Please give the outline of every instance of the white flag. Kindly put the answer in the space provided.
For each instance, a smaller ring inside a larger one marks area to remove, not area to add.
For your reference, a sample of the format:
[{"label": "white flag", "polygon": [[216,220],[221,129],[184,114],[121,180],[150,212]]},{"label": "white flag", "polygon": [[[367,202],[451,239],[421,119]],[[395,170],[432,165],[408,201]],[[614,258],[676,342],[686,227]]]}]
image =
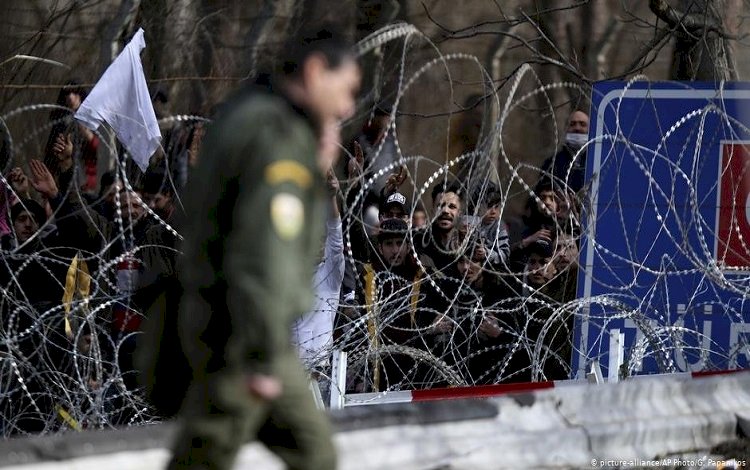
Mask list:
[{"label": "white flag", "polygon": [[142,171],[146,171],[151,156],[160,145],[161,135],[146,82],[139,54],[145,47],[144,30],[140,28],[125,48],[107,69],[79,108],[74,117],[94,131],[105,121],[111,126],[119,140],[131,155]]}]

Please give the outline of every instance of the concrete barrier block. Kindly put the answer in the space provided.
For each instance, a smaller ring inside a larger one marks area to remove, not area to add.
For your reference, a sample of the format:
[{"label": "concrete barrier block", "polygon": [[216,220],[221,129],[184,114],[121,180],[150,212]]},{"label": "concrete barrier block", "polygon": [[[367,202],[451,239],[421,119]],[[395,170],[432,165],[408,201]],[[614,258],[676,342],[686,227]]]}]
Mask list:
[{"label": "concrete barrier block", "polygon": [[563,462],[569,466],[579,466],[590,461],[587,437],[582,429],[561,429],[551,433],[549,429],[532,431],[501,425],[496,421],[482,420],[471,424],[463,423],[445,424],[409,429],[407,433],[402,429],[387,428],[357,432],[351,432],[336,439],[342,462],[359,462],[356,468],[362,470],[391,468],[406,469],[434,468],[473,469],[529,468],[530,463],[541,466],[553,466]]},{"label": "concrete barrier block", "polygon": [[625,459],[651,457],[692,449],[710,448],[721,442],[732,439],[736,436],[736,418],[730,413],[717,413],[717,414],[673,416],[667,420],[660,418],[627,422],[606,423],[584,426],[590,439],[592,457],[607,459]]},{"label": "concrete barrier block", "polygon": [[703,414],[746,409],[750,412],[750,372],[728,376],[714,377],[702,379],[666,378],[651,381],[643,380],[613,384],[605,384],[598,387],[585,387],[573,386],[556,389],[552,392],[539,392],[538,395],[553,393],[558,397],[560,404],[560,413],[574,425],[583,425],[587,423],[615,422],[662,417],[666,418],[690,413]]},{"label": "concrete barrier block", "polygon": [[[339,469],[375,470],[384,469],[414,470],[437,469],[465,470],[536,468],[591,468],[592,463],[614,459],[629,460],[648,460],[667,455],[678,455],[703,449],[707,452],[718,444],[736,439],[739,431],[749,434],[750,417],[750,373],[697,379],[663,378],[599,385],[582,384],[479,401],[451,401],[377,406],[332,414],[337,431],[334,438],[339,454]],[[76,433],[43,438],[10,440],[0,444],[0,466],[20,470],[111,468],[141,470],[162,469],[169,455],[164,446],[171,440],[174,426],[168,424],[125,430]],[[248,444],[239,454],[237,468],[282,469],[281,462],[259,444]]]}]

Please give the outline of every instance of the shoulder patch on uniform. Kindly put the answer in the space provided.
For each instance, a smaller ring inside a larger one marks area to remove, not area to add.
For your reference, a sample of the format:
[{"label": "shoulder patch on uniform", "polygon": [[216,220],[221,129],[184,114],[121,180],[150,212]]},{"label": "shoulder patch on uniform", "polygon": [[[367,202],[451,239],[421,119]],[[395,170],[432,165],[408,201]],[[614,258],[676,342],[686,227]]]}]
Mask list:
[{"label": "shoulder patch on uniform", "polygon": [[265,180],[269,185],[274,186],[286,182],[290,182],[303,189],[307,189],[312,185],[313,177],[310,171],[304,166],[298,162],[291,160],[280,160],[270,164],[265,168],[264,175]]},{"label": "shoulder patch on uniform", "polygon": [[304,205],[301,199],[295,195],[288,193],[279,193],[272,197],[270,210],[271,219],[274,229],[280,238],[287,241],[296,238],[300,233],[304,224]]}]

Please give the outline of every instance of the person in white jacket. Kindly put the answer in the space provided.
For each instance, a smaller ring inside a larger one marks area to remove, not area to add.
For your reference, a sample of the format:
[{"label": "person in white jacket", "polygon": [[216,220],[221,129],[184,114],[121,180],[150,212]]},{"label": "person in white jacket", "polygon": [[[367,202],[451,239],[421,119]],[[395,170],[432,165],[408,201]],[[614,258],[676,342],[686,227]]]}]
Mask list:
[{"label": "person in white jacket", "polygon": [[338,181],[332,169],[327,176],[328,187],[332,195],[331,212],[326,224],[326,234],[324,250],[322,259],[317,266],[313,280],[313,287],[315,294],[315,301],[313,310],[308,312],[294,323],[292,337],[298,348],[301,360],[308,370],[317,371],[326,369],[330,362],[330,357],[333,341],[333,332],[335,317],[338,310],[340,293],[345,267],[345,261],[341,219],[337,203]]}]

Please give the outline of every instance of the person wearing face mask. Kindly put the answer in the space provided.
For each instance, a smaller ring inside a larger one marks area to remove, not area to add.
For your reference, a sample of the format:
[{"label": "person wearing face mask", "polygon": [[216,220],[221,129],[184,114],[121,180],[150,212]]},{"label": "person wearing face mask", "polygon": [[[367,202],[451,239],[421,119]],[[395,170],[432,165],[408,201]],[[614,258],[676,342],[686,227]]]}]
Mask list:
[{"label": "person wearing face mask", "polygon": [[586,150],[579,152],[584,146],[588,140],[589,122],[589,117],[584,111],[576,110],[569,117],[565,143],[558,153],[544,162],[540,172],[540,178],[552,178],[555,183],[564,185],[568,190],[577,193],[583,187],[585,175]]}]

